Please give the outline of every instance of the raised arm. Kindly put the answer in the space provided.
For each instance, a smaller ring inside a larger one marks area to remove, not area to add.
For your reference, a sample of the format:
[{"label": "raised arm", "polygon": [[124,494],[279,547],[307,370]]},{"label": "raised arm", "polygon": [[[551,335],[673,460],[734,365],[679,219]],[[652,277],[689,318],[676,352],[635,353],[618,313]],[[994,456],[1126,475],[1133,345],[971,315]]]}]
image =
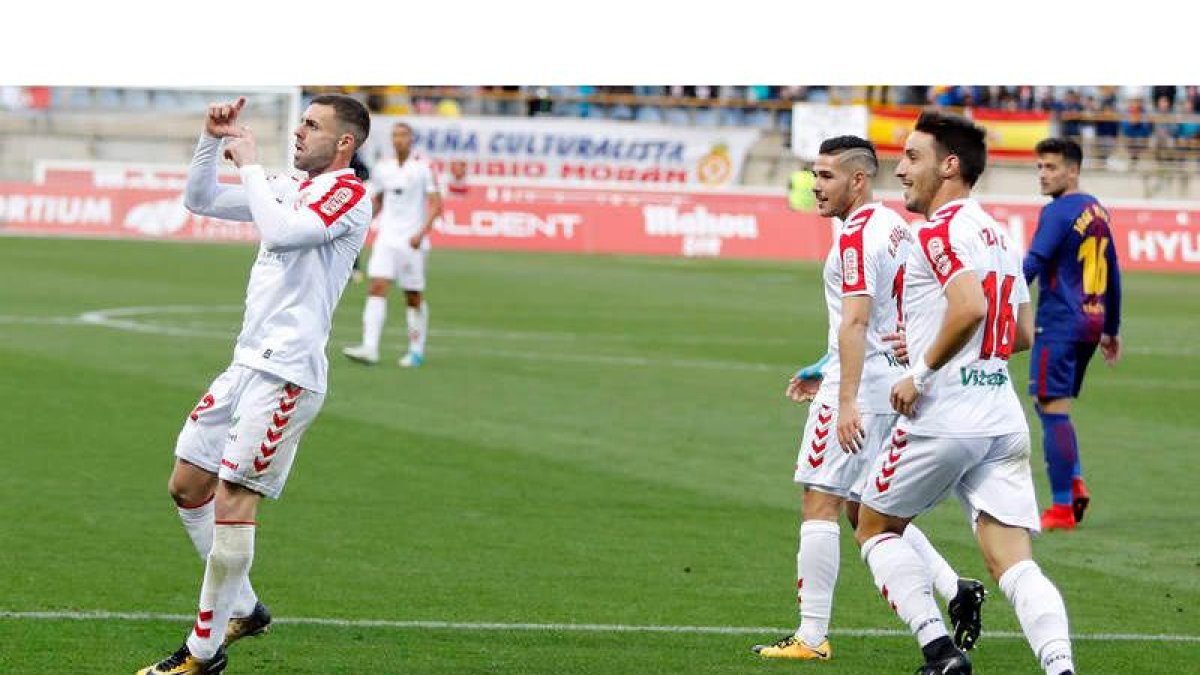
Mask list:
[{"label": "raised arm", "polygon": [[222,139],[210,136],[205,132],[201,136],[196,148],[188,174],[185,195],[185,207],[195,214],[228,220],[249,221],[252,217],[245,190],[242,186],[220,184],[217,179],[217,165]]}]

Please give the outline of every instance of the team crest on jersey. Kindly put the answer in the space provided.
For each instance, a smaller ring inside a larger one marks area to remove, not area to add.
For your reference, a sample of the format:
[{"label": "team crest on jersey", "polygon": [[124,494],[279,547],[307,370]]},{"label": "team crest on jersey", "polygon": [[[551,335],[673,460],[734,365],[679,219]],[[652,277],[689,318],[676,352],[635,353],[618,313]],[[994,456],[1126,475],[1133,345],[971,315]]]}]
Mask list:
[{"label": "team crest on jersey", "polygon": [[846,248],[843,253],[843,266],[844,284],[848,286],[854,286],[859,283],[858,260],[858,254],[856,249],[852,248]]},{"label": "team crest on jersey", "polygon": [[928,254],[938,275],[943,278],[951,272],[952,262],[946,252],[944,241],[939,237],[933,237],[929,241],[927,245]]},{"label": "team crest on jersey", "polygon": [[347,204],[354,195],[354,191],[348,187],[341,187],[334,191],[323,202],[319,208],[320,212],[327,216],[335,216],[341,208]]}]

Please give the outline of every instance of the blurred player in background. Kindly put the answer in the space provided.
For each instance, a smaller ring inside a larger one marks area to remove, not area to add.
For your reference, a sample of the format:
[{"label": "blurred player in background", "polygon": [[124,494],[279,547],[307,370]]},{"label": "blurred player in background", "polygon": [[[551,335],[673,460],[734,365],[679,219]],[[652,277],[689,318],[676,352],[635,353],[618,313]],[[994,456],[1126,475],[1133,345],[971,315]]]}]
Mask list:
[{"label": "blurred player in background", "polygon": [[[249,585],[249,572],[253,561],[257,507],[262,497],[279,498],[294,460],[300,438],[322,407],[326,391],[328,362],[324,353],[333,315],[367,231],[372,212],[365,188],[349,167],[350,157],[368,136],[370,119],[366,108],[350,97],[332,95],[314,97],[295,132],[294,167],[309,174],[306,180],[267,175],[259,162],[253,133],[236,123],[246,98],[227,104],[211,104],[188,174],[185,206],[195,214],[255,224],[261,243],[248,282],[242,332],[238,335],[232,364],[212,384],[185,422],[175,446],[176,463],[168,484],[186,530],[206,564],[196,621],[184,644],[174,654],[139,671],[138,675],[212,675],[226,670],[226,646],[239,638],[264,632],[272,619]],[[218,184],[216,170],[223,139],[227,139],[223,154],[240,169],[241,186]]]},{"label": "blurred player in background", "polygon": [[426,266],[429,248],[428,234],[442,213],[442,198],[437,179],[428,162],[412,155],[413,131],[408,124],[401,122],[393,127],[392,138],[396,158],[378,162],[372,172],[373,203],[379,214],[378,231],[367,267],[368,295],[363,314],[363,336],[361,344],[343,349],[344,356],[361,363],[374,364],[379,361],[380,341],[387,314],[387,295],[390,287],[394,282],[404,291],[409,344],[407,353],[398,362],[402,367],[417,367],[423,364],[429,321],[429,308],[423,297],[426,284]]},{"label": "blurred player in background", "polygon": [[1098,347],[1110,367],[1119,360],[1121,349],[1119,330],[1121,302],[1120,272],[1108,214],[1095,197],[1078,190],[1083,150],[1070,139],[1048,138],[1035,147],[1041,193],[1053,199],[1042,209],[1033,242],[1023,261],[1024,275],[1029,283],[1038,278],[1036,333],[1030,365],[1029,392],[1035,399],[1043,430],[1043,448],[1054,504],[1041,515],[1042,529],[1072,529],[1082,520],[1091,498],[1082,476],[1077,437],[1070,415],[1073,400],[1079,396],[1088,363]]},{"label": "blurred player in background", "polygon": [[986,166],[986,131],[965,118],[927,110],[920,115],[895,172],[903,185],[906,208],[929,220],[916,231],[916,241],[905,268],[904,307],[911,373],[894,384],[890,399],[901,417],[862,494],[857,534],[863,556],[884,599],[916,636],[925,658],[922,675],[961,675],[973,672],[969,659],[951,642],[934,600],[923,561],[904,535],[912,519],[936,505],[953,491],[969,514],[986,564],[1014,608],[1025,635],[1046,674],[1074,673],[1066,609],[1059,591],[1032,560],[1031,535],[1040,529],[1029,459],[1030,448],[1027,422],[1007,368],[1008,356],[1031,346],[1033,330],[1029,295],[1017,253],[1004,232],[969,193]]},{"label": "blurred player in background", "polygon": [[[797,570],[797,594],[801,621],[795,633],[769,645],[755,645],[752,650],[764,657],[827,661],[832,655],[828,636],[833,596],[840,566],[839,519],[844,506],[851,526],[857,525],[858,501],[874,459],[887,440],[897,417],[888,399],[891,387],[906,371],[882,338],[902,321],[903,266],[912,238],[907,224],[897,213],[872,199],[872,181],[879,168],[873,144],[855,136],[841,136],[824,140],[812,171],[816,210],[822,216],[839,220],[843,223],[824,264],[824,285],[829,321],[827,354],[818,365],[800,373],[790,382],[786,394],[795,401],[812,400],[796,466],[795,481],[804,485]],[[915,525],[910,525],[903,534],[927,565],[935,586],[947,601],[962,644],[969,649],[978,637],[984,590],[980,581],[961,580]]]}]

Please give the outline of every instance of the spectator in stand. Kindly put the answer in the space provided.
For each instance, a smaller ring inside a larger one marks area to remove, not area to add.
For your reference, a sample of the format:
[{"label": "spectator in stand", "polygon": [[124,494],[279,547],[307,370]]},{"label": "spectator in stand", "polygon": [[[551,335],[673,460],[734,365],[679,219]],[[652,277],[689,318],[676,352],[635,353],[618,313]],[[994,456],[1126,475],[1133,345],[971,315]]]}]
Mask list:
[{"label": "spectator in stand", "polygon": [[1101,87],[1096,113],[1101,119],[1095,124],[1097,145],[1097,153],[1100,159],[1104,159],[1108,157],[1116,146],[1116,140],[1119,133],[1121,124],[1116,117],[1117,113],[1117,95],[1114,87]]},{"label": "spectator in stand", "polygon": [[1158,106],[1157,100],[1164,97],[1168,99],[1168,107],[1174,110],[1177,97],[1177,87],[1173,85],[1168,86],[1151,86],[1150,100],[1155,101],[1156,110]]},{"label": "spectator in stand", "polygon": [[1121,129],[1121,134],[1125,139],[1127,149],[1131,160],[1136,162],[1142,154],[1150,145],[1150,139],[1154,131],[1154,125],[1147,119],[1143,101],[1139,98],[1134,98],[1129,101],[1126,119],[1120,123]]},{"label": "spectator in stand", "polygon": [[1156,98],[1153,118],[1153,128],[1151,142],[1156,159],[1160,161],[1170,161],[1178,158],[1175,149],[1177,139],[1181,125],[1175,121],[1177,117],[1174,112],[1172,99],[1164,94]]},{"label": "spectator in stand", "polygon": [[1037,103],[1037,109],[1052,114],[1062,111],[1062,102],[1056,96],[1054,88],[1050,87],[1038,87],[1034,89]]},{"label": "spectator in stand", "polygon": [[1078,92],[1073,89],[1069,89],[1058,106],[1057,111],[1060,115],[1061,125],[1061,135],[1082,144],[1081,138],[1081,121],[1077,118],[1071,118],[1066,116],[1083,114],[1085,108]]},{"label": "spectator in stand", "polygon": [[1177,135],[1180,147],[1186,151],[1194,150],[1197,145],[1196,139],[1200,134],[1200,120],[1195,116],[1200,116],[1200,87],[1187,85],[1184,89],[1184,97],[1182,103],[1182,112],[1187,116],[1184,121],[1179,124]]},{"label": "spectator in stand", "polygon": [[553,114],[554,103],[550,96],[549,88],[544,86],[531,86],[527,87],[523,87],[524,93],[529,97],[526,101],[526,116],[530,117],[543,116],[548,116]]},{"label": "spectator in stand", "polygon": [[1028,85],[1018,87],[1015,98],[1017,109],[1021,111],[1031,111],[1036,108],[1036,104],[1033,87]]}]

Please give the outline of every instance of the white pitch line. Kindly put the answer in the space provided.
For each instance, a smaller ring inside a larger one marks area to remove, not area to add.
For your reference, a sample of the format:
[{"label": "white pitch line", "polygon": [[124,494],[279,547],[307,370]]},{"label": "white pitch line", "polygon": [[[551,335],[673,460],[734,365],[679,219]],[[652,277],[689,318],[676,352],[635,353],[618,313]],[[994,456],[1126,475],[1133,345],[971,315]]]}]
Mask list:
[{"label": "white pitch line", "polygon": [[[616,624],[459,622],[424,620],[348,619],[308,617],[276,617],[273,622],[284,625],[310,625],[367,628],[472,631],[579,632],[703,634],[737,635],[787,633],[791,628],[768,627],[704,626],[640,625]],[[38,620],[186,622],[194,619],[194,615],[140,612],[78,611],[34,611],[24,612],[0,610],[0,620]],[[1186,642],[1200,642],[1200,635],[1119,633],[1072,634],[1073,641]],[[835,635],[858,637],[911,637],[909,632],[896,629],[844,628],[830,631]],[[985,631],[982,638],[1011,640],[1024,639],[1023,633],[1011,631]]]},{"label": "white pitch line", "polygon": [[[110,308],[85,312],[73,317],[46,317],[11,315],[0,315],[0,324],[96,326],[145,334],[228,340],[235,334],[235,326],[218,330],[172,325],[138,319],[146,316],[190,314],[239,313],[244,309],[239,305],[160,305]],[[541,353],[474,349],[471,352],[505,357],[621,365],[688,367],[764,371],[789,370],[791,366],[687,359],[650,359],[633,356],[577,355],[554,356]],[[449,327],[431,329],[431,337],[542,342],[639,343],[644,338],[634,336],[563,331],[523,331],[491,330]],[[748,337],[684,335],[658,335],[654,339],[676,344],[780,345],[791,342],[779,336]],[[1135,344],[1123,347],[1126,353],[1149,356],[1191,357],[1200,354],[1200,349],[1185,345],[1160,346]],[[1125,379],[1116,384],[1123,386],[1165,386],[1190,389],[1192,385],[1154,379],[1138,380]]]}]

